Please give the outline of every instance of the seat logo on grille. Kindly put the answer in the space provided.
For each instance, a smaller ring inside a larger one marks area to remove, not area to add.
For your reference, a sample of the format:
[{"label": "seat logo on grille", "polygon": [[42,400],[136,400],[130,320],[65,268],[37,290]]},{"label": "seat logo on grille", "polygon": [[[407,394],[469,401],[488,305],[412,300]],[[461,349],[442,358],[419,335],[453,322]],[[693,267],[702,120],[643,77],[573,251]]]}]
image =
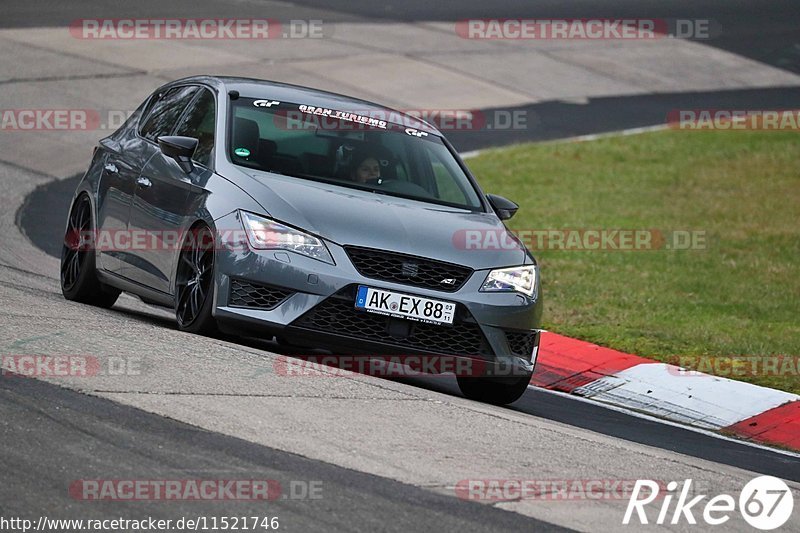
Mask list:
[{"label": "seat logo on grille", "polygon": [[455,285],[456,281],[455,278],[445,278],[440,281],[440,284],[445,285],[451,286]]},{"label": "seat logo on grille", "polygon": [[407,262],[403,262],[401,269],[401,275],[405,277],[414,277],[418,275],[419,265],[415,263]]}]

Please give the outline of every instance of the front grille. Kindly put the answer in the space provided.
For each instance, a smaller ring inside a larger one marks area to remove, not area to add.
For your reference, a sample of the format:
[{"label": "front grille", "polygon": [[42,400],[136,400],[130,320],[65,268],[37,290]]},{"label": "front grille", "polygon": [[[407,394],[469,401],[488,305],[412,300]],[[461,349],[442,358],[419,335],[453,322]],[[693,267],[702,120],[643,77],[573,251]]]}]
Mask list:
[{"label": "front grille", "polygon": [[288,290],[264,285],[256,284],[246,281],[232,278],[229,297],[229,305],[233,307],[239,307],[266,310],[274,309],[290,296],[292,292]]},{"label": "front grille", "polygon": [[526,359],[530,358],[533,350],[537,332],[535,331],[505,331],[508,344],[512,354]]},{"label": "front grille", "polygon": [[297,327],[392,345],[402,348],[410,348],[445,354],[490,357],[493,352],[477,323],[467,321],[470,317],[467,309],[460,308],[453,326],[442,326],[411,321],[358,311],[354,308],[355,291],[352,287],[333,295],[299,318],[292,325]]},{"label": "front grille", "polygon": [[348,246],[345,249],[350,259],[360,274],[369,278],[393,282],[436,290],[451,292],[458,290],[463,285],[473,272],[470,268],[449,263],[381,250]]}]

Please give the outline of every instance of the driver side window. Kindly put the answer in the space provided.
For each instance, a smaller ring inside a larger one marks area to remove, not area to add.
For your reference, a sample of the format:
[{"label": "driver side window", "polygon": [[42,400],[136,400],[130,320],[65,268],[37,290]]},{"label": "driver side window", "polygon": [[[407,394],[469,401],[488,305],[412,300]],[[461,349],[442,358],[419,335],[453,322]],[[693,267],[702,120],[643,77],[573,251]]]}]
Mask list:
[{"label": "driver side window", "polygon": [[169,135],[176,122],[184,109],[194,96],[198,88],[195,86],[188,86],[184,87],[174,87],[160,97],[153,105],[139,133],[145,138],[155,143],[158,137],[162,136]]},{"label": "driver side window", "polygon": [[215,125],[216,112],[214,96],[208,89],[201,89],[200,94],[186,107],[186,112],[175,130],[174,135],[198,138],[198,145],[193,156],[193,160],[207,167],[209,166],[214,145]]}]

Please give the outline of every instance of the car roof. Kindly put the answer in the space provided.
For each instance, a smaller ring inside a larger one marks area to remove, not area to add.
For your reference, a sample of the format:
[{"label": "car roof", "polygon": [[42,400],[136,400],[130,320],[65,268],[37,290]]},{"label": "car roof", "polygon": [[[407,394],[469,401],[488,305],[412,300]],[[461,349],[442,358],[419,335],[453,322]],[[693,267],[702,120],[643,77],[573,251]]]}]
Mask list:
[{"label": "car roof", "polygon": [[435,127],[423,119],[395,109],[372,102],[340,94],[313,88],[273,81],[243,77],[221,76],[207,76],[203,75],[185,78],[172,82],[168,85],[183,83],[209,83],[216,86],[223,92],[238,91],[241,96],[249,98],[261,98],[295,103],[346,111],[356,111],[360,114],[368,114],[373,113],[379,116],[386,117],[395,114],[405,119],[405,124],[412,124],[417,129],[441,136],[441,132]]}]

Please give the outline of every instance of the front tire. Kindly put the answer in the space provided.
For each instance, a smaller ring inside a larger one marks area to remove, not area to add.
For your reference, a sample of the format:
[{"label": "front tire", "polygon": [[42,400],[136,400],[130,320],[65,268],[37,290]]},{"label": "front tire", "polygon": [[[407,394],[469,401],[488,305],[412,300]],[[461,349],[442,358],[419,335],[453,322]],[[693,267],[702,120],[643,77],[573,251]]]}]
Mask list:
[{"label": "front tire", "polygon": [[217,325],[212,313],[214,294],[214,241],[212,233],[208,226],[202,225],[193,228],[189,231],[182,247],[178,262],[176,282],[175,313],[179,330],[204,335],[215,335],[218,331]]},{"label": "front tire", "polygon": [[76,199],[71,208],[62,248],[60,271],[60,282],[63,296],[68,300],[109,309],[117,301],[121,291],[103,284],[98,280],[96,270],[96,258],[93,244],[94,228],[91,203],[87,195],[83,194]]},{"label": "front tire", "polygon": [[458,385],[463,395],[468,398],[473,400],[496,405],[504,405],[512,403],[520,398],[528,388],[532,374],[525,376],[510,378],[496,378],[492,379],[484,377],[471,377],[457,376]]}]

